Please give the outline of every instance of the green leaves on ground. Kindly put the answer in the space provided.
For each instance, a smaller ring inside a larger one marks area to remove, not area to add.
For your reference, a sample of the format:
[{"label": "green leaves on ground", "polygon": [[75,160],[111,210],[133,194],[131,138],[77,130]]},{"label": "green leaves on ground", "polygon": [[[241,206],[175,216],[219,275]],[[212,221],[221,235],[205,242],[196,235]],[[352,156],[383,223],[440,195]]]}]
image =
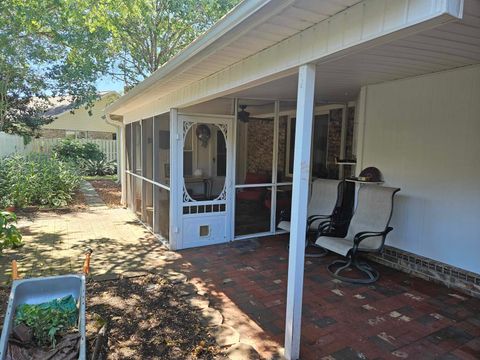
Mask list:
[{"label": "green leaves on ground", "polygon": [[35,305],[26,304],[22,304],[17,307],[15,318],[15,325],[23,323],[32,329],[34,338],[39,346],[50,345],[55,347],[56,341],[56,336],[62,333],[69,331],[77,326],[78,316],[78,311],[74,297],[70,295],[59,299],[55,299],[49,302]]}]

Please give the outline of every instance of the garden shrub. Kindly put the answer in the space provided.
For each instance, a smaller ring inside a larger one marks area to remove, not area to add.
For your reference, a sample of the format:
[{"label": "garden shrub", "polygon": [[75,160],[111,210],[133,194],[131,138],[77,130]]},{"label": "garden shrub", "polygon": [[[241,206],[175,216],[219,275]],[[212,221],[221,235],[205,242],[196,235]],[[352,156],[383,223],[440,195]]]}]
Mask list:
[{"label": "garden shrub", "polygon": [[0,253],[5,249],[10,248],[14,248],[18,247],[22,245],[22,236],[16,227],[16,226],[12,224],[17,222],[17,218],[15,214],[7,211],[0,211]]},{"label": "garden shrub", "polygon": [[52,150],[53,154],[63,161],[70,161],[80,165],[83,160],[92,160],[99,161],[105,159],[105,155],[97,144],[88,142],[82,142],[75,140],[68,139],[64,139],[54,146]]},{"label": "garden shrub", "polygon": [[29,155],[14,155],[0,160],[0,208],[4,208],[10,206],[14,206],[20,208],[30,205],[36,205],[54,207],[65,206],[72,200],[75,190],[78,188],[81,178],[77,170],[70,163],[61,161],[57,158],[38,154],[31,154]]},{"label": "garden shrub", "polygon": [[91,176],[97,176],[112,175],[116,174],[116,161],[109,161],[104,159],[102,160],[85,160],[83,164],[83,171],[86,175]]}]

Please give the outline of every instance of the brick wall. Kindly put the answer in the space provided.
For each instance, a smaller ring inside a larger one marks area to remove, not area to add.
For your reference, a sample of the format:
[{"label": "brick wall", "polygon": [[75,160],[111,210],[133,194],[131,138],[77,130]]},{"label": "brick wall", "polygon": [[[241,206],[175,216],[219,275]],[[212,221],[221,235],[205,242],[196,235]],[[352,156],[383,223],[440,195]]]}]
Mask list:
[{"label": "brick wall", "polygon": [[[80,138],[97,139],[112,140],[114,133],[97,131],[77,131],[77,137]],[[61,138],[65,138],[67,135],[67,130],[61,129],[42,129],[40,132],[40,137],[48,139]]]},{"label": "brick wall", "polygon": [[274,129],[272,120],[268,120],[250,119],[248,126],[248,139],[247,162],[247,172],[262,173],[271,173],[272,168],[273,150],[273,135]]},{"label": "brick wall", "polygon": [[[248,124],[248,145],[247,172],[266,173],[271,173],[272,166],[273,136],[273,120],[267,120],[251,119]],[[342,109],[335,109],[330,112],[328,142],[328,178],[338,178],[338,167],[335,163],[335,158],[340,156],[341,136]],[[279,123],[278,171],[280,175],[286,174],[286,170],[285,165],[286,161],[287,141],[287,116],[281,116]],[[352,157],[353,145],[353,133],[355,109],[351,106],[348,110],[347,125],[346,152],[346,157]],[[345,166],[346,175],[350,176],[350,168]]]},{"label": "brick wall", "polygon": [[51,139],[52,138],[65,138],[66,134],[66,130],[58,129],[42,129],[40,132],[40,136],[43,138]]},{"label": "brick wall", "polygon": [[88,139],[97,139],[112,140],[113,138],[114,133],[107,132],[93,131],[88,131],[88,136],[87,134]]}]

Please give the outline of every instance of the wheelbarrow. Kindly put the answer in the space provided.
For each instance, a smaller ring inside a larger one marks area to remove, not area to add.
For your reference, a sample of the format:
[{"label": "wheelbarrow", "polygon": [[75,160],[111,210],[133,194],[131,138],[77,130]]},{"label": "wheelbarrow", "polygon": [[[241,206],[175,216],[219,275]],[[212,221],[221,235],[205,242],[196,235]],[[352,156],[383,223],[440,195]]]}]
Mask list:
[{"label": "wheelbarrow", "polygon": [[78,329],[80,336],[79,360],[86,360],[86,322],[85,318],[86,310],[86,284],[85,277],[89,272],[90,257],[91,251],[87,252],[83,270],[84,274],[79,275],[73,274],[57,276],[22,279],[18,279],[16,262],[12,261],[12,273],[13,281],[7,307],[0,342],[0,360],[6,359],[9,340],[13,329],[14,318],[17,307],[22,304],[32,304],[32,305],[44,303],[71,295],[74,299],[77,305],[78,313]]}]

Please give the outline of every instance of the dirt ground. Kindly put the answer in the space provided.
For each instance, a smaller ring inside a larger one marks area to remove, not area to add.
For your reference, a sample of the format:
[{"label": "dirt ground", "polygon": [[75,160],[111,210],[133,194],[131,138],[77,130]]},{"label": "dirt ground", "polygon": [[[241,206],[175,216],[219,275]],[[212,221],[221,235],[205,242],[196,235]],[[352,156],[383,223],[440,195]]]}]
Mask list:
[{"label": "dirt ground", "polygon": [[[198,310],[188,303],[177,287],[159,275],[147,275],[147,276],[95,282],[90,280],[87,284],[87,333],[89,341],[89,353],[92,354],[98,329],[106,322],[108,331],[102,352],[103,358],[111,360],[128,359],[134,360],[147,359],[224,359],[220,349],[206,326],[202,324]],[[0,299],[1,319],[2,323],[8,300],[9,289],[5,287],[0,287]]]},{"label": "dirt ground", "polygon": [[117,207],[121,207],[120,200],[121,202],[121,188],[119,184],[112,180],[107,179],[103,180],[91,180],[89,181],[95,189],[99,195],[108,207],[113,208]]}]

